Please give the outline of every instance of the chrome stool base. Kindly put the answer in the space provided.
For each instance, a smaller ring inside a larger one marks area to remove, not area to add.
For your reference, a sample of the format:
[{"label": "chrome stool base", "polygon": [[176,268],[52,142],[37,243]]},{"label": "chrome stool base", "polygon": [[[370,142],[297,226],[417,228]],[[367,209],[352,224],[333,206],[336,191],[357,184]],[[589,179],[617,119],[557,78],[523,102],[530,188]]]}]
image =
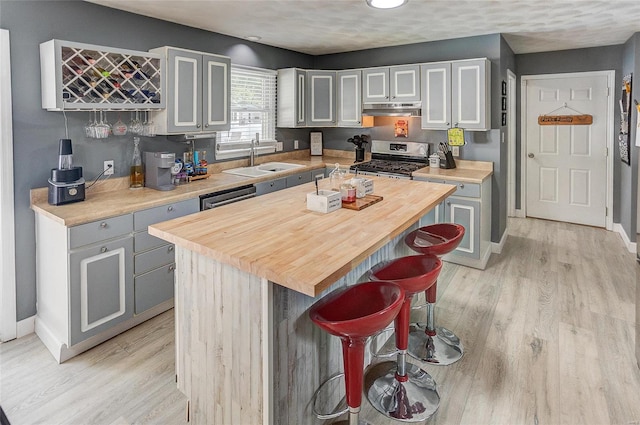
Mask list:
[{"label": "chrome stool base", "polygon": [[412,324],[409,329],[409,334],[407,354],[421,361],[436,365],[449,365],[461,359],[464,353],[463,346],[460,340],[454,333],[447,329],[442,327],[436,327],[436,335],[432,338],[425,333],[425,327],[416,324]]},{"label": "chrome stool base", "polygon": [[402,382],[396,378],[397,362],[383,362],[374,365],[366,372],[365,383],[365,389],[368,399],[376,410],[388,417],[405,422],[418,422],[425,421],[435,413],[439,406],[440,400],[435,381],[429,374],[415,365],[406,362],[406,381]]}]

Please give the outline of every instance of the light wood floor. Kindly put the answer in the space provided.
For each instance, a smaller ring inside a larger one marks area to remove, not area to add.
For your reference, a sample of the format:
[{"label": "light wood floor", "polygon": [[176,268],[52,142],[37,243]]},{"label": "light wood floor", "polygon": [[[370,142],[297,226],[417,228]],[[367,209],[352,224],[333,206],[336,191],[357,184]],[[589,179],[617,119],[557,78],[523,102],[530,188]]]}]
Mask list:
[{"label": "light wood floor", "polygon": [[[509,219],[509,236],[501,255],[493,255],[485,272],[447,263],[440,278],[437,322],[454,330],[463,341],[466,351],[462,361],[447,367],[424,366],[436,379],[442,399],[440,409],[426,424],[494,424],[517,425],[567,424],[571,425],[640,424],[640,373],[634,355],[636,262],[634,255],[628,252],[617,234],[600,229],[532,219]],[[59,366],[34,335],[0,345],[0,403],[13,424],[184,424],[185,399],[175,386],[174,369],[173,319],[172,310]],[[377,425],[399,424],[383,418],[365,402],[362,416]]]}]

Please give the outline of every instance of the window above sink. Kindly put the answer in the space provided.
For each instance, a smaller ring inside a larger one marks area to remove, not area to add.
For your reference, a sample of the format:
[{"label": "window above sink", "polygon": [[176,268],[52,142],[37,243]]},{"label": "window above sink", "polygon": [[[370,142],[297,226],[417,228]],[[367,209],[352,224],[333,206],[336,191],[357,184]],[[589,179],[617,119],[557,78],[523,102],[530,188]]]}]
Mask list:
[{"label": "window above sink", "polygon": [[231,66],[231,115],[230,130],[218,132],[216,143],[216,159],[224,159],[246,157],[250,154],[251,142],[258,132],[260,143],[254,148],[257,154],[273,153],[276,149],[275,129],[276,99],[276,72],[272,70],[235,65]]}]

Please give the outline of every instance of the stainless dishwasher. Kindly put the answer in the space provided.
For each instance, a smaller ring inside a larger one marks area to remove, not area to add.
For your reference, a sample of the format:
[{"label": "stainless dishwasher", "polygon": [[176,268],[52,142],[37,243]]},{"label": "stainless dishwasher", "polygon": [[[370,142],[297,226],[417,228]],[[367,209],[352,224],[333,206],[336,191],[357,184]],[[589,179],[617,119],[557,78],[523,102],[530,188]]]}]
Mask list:
[{"label": "stainless dishwasher", "polygon": [[215,192],[207,194],[200,195],[200,211],[213,208],[239,201],[246,199],[251,198],[256,196],[256,188],[252,185],[248,185]]}]

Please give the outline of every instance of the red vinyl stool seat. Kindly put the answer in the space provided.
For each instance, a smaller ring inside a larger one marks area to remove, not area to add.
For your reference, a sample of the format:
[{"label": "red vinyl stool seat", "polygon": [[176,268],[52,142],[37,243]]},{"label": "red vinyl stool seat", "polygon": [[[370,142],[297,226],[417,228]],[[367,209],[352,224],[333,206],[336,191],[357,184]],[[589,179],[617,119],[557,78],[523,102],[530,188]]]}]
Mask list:
[{"label": "red vinyl stool seat", "polygon": [[364,352],[367,338],[389,325],[398,314],[405,300],[404,290],[398,285],[391,282],[365,282],[334,291],[321,299],[312,306],[309,311],[309,317],[316,325],[327,332],[340,338],[342,343],[347,403],[349,410],[349,420],[337,423],[358,424],[358,419],[362,398],[364,359]]},{"label": "red vinyl stool seat", "polygon": [[[459,338],[452,332],[445,328],[435,326],[435,307],[437,288],[437,282],[425,292],[426,304],[414,308],[427,307],[427,325],[412,325],[409,334],[409,346],[407,352],[413,357],[426,362],[439,365],[449,365],[459,360],[463,355],[463,347]],[[440,223],[422,227],[409,233],[405,238],[405,244],[413,250],[420,253],[441,256],[446,254],[457,248],[465,234],[465,227],[455,223]]]},{"label": "red vinyl stool seat", "polygon": [[405,291],[404,302],[394,323],[395,339],[397,354],[397,362],[382,362],[375,365],[367,371],[365,382],[368,399],[377,410],[388,417],[408,422],[426,421],[437,410],[440,400],[435,381],[426,371],[406,361],[411,303],[413,296],[417,293],[427,290],[435,283],[442,267],[442,261],[435,255],[414,255],[400,258],[379,264],[371,270],[370,280],[396,283]]}]

